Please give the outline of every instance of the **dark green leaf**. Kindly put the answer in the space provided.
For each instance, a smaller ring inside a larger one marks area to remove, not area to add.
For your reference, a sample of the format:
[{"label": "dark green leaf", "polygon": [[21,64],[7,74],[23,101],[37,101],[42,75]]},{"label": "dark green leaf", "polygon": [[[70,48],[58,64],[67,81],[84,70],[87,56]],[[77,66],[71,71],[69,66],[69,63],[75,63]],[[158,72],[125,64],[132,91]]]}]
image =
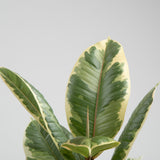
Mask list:
[{"label": "dark green leaf", "polygon": [[63,131],[62,127],[61,126],[55,116],[52,109],[44,98],[42,94],[30,84],[25,80],[17,74],[13,72],[8,69],[1,67],[0,70],[0,74],[5,83],[7,84],[10,89],[18,99],[23,105],[26,109],[26,110],[30,112],[31,114],[42,126],[50,135],[54,142],[57,146],[67,141],[68,139]]},{"label": "dark green leaf", "polygon": [[31,122],[27,128],[25,133],[24,148],[27,160],[64,160],[63,156],[62,155],[52,140],[50,136],[39,124],[36,120],[35,120]]},{"label": "dark green leaf", "polygon": [[[114,137],[119,130],[123,121],[126,108],[128,101],[130,90],[130,84],[128,66],[123,50],[122,46],[118,43],[112,40],[108,39],[97,43],[89,48],[81,55],[74,68],[70,77],[66,94],[66,109],[67,117],[70,128],[72,132],[75,136],[87,136],[89,133],[89,137],[98,136]],[[89,111],[89,118],[87,121],[87,107]]]},{"label": "dark green leaf", "polygon": [[149,110],[153,100],[153,95],[157,85],[142,99],[142,100],[134,111],[129,120],[126,126],[119,139],[120,144],[121,143],[116,149],[112,158],[112,160],[125,160],[128,154],[139,131],[143,125],[144,122],[147,116],[147,114]]}]

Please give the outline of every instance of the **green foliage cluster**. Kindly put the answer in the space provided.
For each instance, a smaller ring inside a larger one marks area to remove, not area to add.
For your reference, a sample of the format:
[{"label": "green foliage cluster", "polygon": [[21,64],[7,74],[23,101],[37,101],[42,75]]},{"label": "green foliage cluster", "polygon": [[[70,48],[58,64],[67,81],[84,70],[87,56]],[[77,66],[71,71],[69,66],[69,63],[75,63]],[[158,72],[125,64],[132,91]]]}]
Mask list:
[{"label": "green foliage cluster", "polygon": [[[85,50],[80,57],[74,67],[68,82],[66,94],[66,111],[67,119],[71,132],[61,125],[56,118],[52,109],[41,93],[28,82],[16,73],[6,68],[2,67],[0,69],[0,75],[1,77],[13,93],[31,115],[34,119],[29,124],[25,132],[24,148],[27,160],[95,160],[103,151],[111,148],[115,148],[115,150],[111,160],[125,160],[140,129],[145,119],[153,100],[153,95],[157,85],[150,90],[138,105],[132,114],[118,141],[114,140],[114,138],[120,129],[122,125],[130,93],[130,80],[128,66],[122,47],[119,43],[110,39],[106,39],[97,43]],[[127,159],[130,160],[137,160],[135,159]]]}]

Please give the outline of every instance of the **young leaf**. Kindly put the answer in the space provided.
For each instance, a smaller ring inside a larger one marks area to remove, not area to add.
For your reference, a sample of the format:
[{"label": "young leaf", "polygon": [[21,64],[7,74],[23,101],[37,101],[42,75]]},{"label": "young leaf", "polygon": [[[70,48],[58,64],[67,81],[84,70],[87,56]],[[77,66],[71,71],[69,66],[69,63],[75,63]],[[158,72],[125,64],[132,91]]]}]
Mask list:
[{"label": "young leaf", "polygon": [[21,77],[17,74],[13,72],[8,69],[0,67],[0,74],[5,83],[7,84],[10,89],[13,93],[23,105],[26,109],[26,110],[30,112],[31,114],[41,125],[50,135],[57,147],[62,143],[66,142],[68,139],[65,134],[62,127],[61,126],[57,120],[54,114],[52,109],[39,91],[34,88],[34,87]]},{"label": "young leaf", "polygon": [[33,120],[28,126],[25,132],[24,147],[25,152],[26,156],[27,159],[44,160],[64,160],[63,156],[62,155],[53,142],[50,136],[39,124],[36,120]]},{"label": "young leaf", "polygon": [[125,160],[132,146],[135,139],[138,134],[138,133],[143,125],[144,122],[147,116],[147,114],[149,110],[153,100],[153,95],[155,90],[157,86],[157,84],[154,88],[149,91],[149,92],[142,100],[132,114],[126,126],[119,139],[120,144],[121,143],[116,149],[112,158],[112,160]]},{"label": "young leaf", "polygon": [[[69,160],[73,159],[71,160],[85,160],[85,158],[79,154],[72,152],[63,148],[60,149],[60,150],[63,155],[65,158],[67,160],[67,159]],[[65,134],[68,139],[72,139],[73,137],[73,136],[66,128],[62,126],[63,130]]]},{"label": "young leaf", "polygon": [[[70,77],[67,89],[66,96],[66,111],[68,123],[72,132],[76,136],[87,136],[89,131],[89,137],[98,136],[114,137],[119,130],[121,126],[123,121],[126,108],[128,101],[130,90],[130,80],[129,75],[128,66],[123,50],[122,46],[118,43],[110,39],[108,39],[97,43],[89,48],[81,55],[74,68]],[[87,117],[87,109],[89,112],[89,122],[88,124]]]},{"label": "young leaf", "polygon": [[62,143],[62,147],[74,152],[78,153],[82,155],[87,158],[91,157],[95,157],[94,158],[105,150],[108,149],[115,147],[119,145],[119,142],[116,141],[110,138],[102,136],[97,136],[92,138],[84,137],[78,137],[74,138],[63,144]]}]

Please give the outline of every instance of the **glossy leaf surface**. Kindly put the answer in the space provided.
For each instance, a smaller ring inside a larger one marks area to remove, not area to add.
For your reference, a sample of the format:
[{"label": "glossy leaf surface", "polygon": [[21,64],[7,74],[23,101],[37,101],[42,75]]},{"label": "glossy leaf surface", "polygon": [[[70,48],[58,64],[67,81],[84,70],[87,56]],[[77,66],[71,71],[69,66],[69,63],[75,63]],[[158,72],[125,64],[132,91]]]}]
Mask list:
[{"label": "glossy leaf surface", "polygon": [[[130,81],[129,76],[128,65],[122,47],[119,43],[110,39],[99,42],[85,50],[75,65],[71,75],[69,81],[66,94],[66,110],[67,118],[70,128],[72,132],[75,136],[88,136],[89,133],[89,137],[98,136],[114,137],[119,130],[121,126],[123,121],[126,108],[128,101],[130,90]],[[89,117],[87,120],[87,113]]]},{"label": "glossy leaf surface", "polygon": [[17,74],[13,72],[8,69],[4,68],[0,68],[0,74],[5,83],[7,84],[10,89],[17,98],[23,105],[26,109],[26,110],[30,112],[31,114],[42,126],[50,135],[54,142],[57,146],[67,141],[68,139],[63,129],[57,120],[54,114],[52,109],[44,98],[41,93],[25,80]]},{"label": "glossy leaf surface", "polygon": [[80,154],[87,158],[90,157],[94,157],[94,158],[105,150],[108,149],[115,147],[119,145],[119,142],[116,141],[110,138],[101,136],[97,136],[92,138],[82,137],[78,137],[74,138],[63,144],[62,143],[62,147],[72,151]]},{"label": "glossy leaf surface", "polygon": [[147,116],[147,114],[149,110],[153,100],[153,95],[156,87],[150,90],[150,91],[142,100],[132,114],[126,126],[119,139],[120,144],[121,143],[116,149],[112,158],[112,160],[125,160],[132,146],[134,141],[140,130],[143,125],[144,122]]},{"label": "glossy leaf surface", "polygon": [[[13,72],[6,68],[1,67],[0,70],[0,75],[4,81],[13,93],[22,104],[25,108],[41,125],[45,131],[49,134],[57,148],[60,149],[59,146],[63,143],[65,142],[72,137],[72,135],[67,129],[60,125],[55,116],[52,109],[44,98],[42,94],[35,88],[29,83],[21,77],[16,73]],[[67,153],[67,159],[65,156],[65,160],[72,159],[80,160],[84,160],[84,158],[77,154],[73,153],[73,154],[67,151],[63,151],[66,156]]]},{"label": "glossy leaf surface", "polygon": [[28,126],[25,132],[24,147],[25,152],[27,160],[33,159],[38,160],[64,160],[60,152],[55,145],[52,140],[49,134],[40,126],[38,122],[34,120]]}]

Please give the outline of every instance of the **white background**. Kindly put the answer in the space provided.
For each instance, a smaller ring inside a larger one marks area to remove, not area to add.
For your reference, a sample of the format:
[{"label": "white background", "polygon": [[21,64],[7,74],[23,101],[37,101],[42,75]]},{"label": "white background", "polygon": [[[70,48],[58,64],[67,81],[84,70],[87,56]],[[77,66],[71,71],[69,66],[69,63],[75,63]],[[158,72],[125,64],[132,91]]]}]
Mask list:
[{"label": "white background", "polygon": [[[4,66],[16,72],[33,84],[36,88],[40,90],[53,108],[55,114],[62,125],[68,127],[66,120],[64,98],[65,100],[65,91],[70,73],[74,64],[82,52],[91,45],[110,36],[113,39],[118,41],[122,44],[130,67],[131,85],[131,96],[127,110],[124,125],[126,123],[131,113],[143,97],[156,83],[160,81],[160,74],[159,70],[160,66],[160,2],[157,0],[123,0],[119,1],[115,0],[79,0],[81,1],[72,0],[0,0],[0,66]],[[22,144],[24,131],[30,120],[30,116],[12,94],[2,81],[0,81],[0,159],[7,160],[23,160],[25,157]],[[144,160],[160,159],[159,149],[160,121],[160,89],[157,89],[152,107],[146,122],[135,142],[129,156],[134,157],[142,156]],[[113,150],[103,152],[103,154],[96,160],[110,160]]]}]

